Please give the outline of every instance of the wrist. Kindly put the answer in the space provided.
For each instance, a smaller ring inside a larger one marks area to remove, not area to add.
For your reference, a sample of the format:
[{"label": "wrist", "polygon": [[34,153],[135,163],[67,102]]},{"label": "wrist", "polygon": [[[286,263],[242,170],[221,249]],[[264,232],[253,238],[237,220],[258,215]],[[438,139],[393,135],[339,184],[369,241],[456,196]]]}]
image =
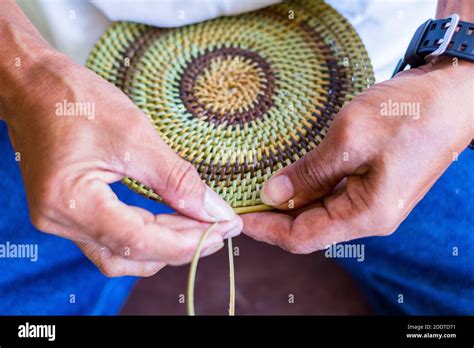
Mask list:
[{"label": "wrist", "polygon": [[474,63],[454,57],[443,56],[435,60],[420,67],[418,67],[426,73],[431,73],[432,76],[435,75],[444,80],[444,83],[448,85],[451,83],[456,86],[463,85],[465,81],[467,86],[468,85],[472,86],[472,82],[474,78]]},{"label": "wrist", "polygon": [[438,0],[438,4],[437,8],[436,17],[437,19],[444,18],[454,13],[456,13],[460,16],[460,20],[464,21],[473,22],[474,20],[474,3],[469,0]]},{"label": "wrist", "polygon": [[63,55],[56,51],[41,38],[13,23],[3,23],[1,28],[2,34],[2,44],[0,48],[0,118],[8,121],[15,112],[15,108],[21,106],[35,87],[44,83],[42,76],[38,72],[46,66],[50,65],[59,59]]},{"label": "wrist", "polygon": [[407,72],[414,71],[422,71],[423,78],[419,81],[422,89],[430,89],[433,93],[433,101],[436,105],[439,102],[446,105],[451,105],[448,112],[443,112],[442,117],[449,118],[449,122],[455,122],[459,127],[463,129],[462,134],[466,135],[460,141],[469,143],[474,137],[474,101],[471,97],[474,92],[473,82],[474,80],[474,63],[450,57],[444,57],[433,63],[428,63],[415,69],[409,70]]}]

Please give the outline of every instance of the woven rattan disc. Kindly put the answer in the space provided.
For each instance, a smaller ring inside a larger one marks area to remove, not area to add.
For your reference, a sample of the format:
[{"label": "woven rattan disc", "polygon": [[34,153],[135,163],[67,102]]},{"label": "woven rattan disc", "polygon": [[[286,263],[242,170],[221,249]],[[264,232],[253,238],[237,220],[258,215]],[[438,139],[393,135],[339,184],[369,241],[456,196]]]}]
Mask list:
[{"label": "woven rattan disc", "polygon": [[[260,200],[260,191],[264,183],[277,170],[299,159],[321,142],[334,116],[344,103],[373,83],[374,79],[370,62],[362,42],[350,24],[336,11],[322,1],[312,0],[286,2],[243,15],[222,18],[179,28],[163,29],[127,22],[115,22],[103,35],[89,56],[87,66],[101,76],[121,89],[152,121],[159,135],[183,158],[191,162],[197,169],[204,181],[240,213],[269,209]],[[152,199],[161,200],[157,194],[132,178],[123,181],[134,190]]]}]

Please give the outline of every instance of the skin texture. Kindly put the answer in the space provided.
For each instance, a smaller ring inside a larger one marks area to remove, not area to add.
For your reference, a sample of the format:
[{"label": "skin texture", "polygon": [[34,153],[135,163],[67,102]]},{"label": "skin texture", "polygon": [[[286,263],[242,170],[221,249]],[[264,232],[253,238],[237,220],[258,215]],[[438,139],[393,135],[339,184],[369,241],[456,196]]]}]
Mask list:
[{"label": "skin texture", "polygon": [[[222,247],[223,238],[240,234],[243,220],[229,212],[229,206],[217,198],[205,205],[206,188],[190,165],[176,156],[157,135],[145,116],[117,89],[49,46],[12,0],[0,0],[2,8],[0,12],[0,116],[7,122],[13,147],[21,156],[20,166],[24,181],[32,222],[40,230],[74,240],[87,256],[108,276],[136,275],[149,277],[165,265],[189,263],[200,236],[217,215],[220,222],[206,241],[204,256]],[[276,174],[276,178],[288,175],[273,187],[272,180],[264,188],[263,196],[268,203],[276,205],[285,211],[243,215],[246,234],[298,253],[312,252],[332,243],[370,235],[386,235],[393,231],[473,137],[472,97],[473,67],[467,63],[442,62],[403,73],[394,79],[374,86],[341,110],[321,146],[293,165]],[[179,214],[154,216],[148,211],[121,203],[107,185],[126,176],[132,176],[160,193]],[[95,119],[59,117],[55,115],[55,104],[61,101],[95,103],[96,113]],[[417,121],[407,117],[381,117],[380,104],[389,101],[420,102],[421,114]],[[459,9],[458,5],[444,0],[437,15],[444,16]]]},{"label": "skin texture", "polygon": [[[394,79],[374,85],[341,109],[320,146],[292,165],[276,173],[263,187],[261,194],[263,202],[276,207],[281,211],[243,215],[244,233],[258,240],[273,244],[295,253],[308,253],[326,248],[332,244],[368,236],[384,236],[392,234],[447,168],[466,147],[474,136],[474,64],[456,60],[441,59],[437,64],[430,64],[398,74]],[[437,18],[443,18],[453,13],[460,13],[461,20],[474,21],[473,1],[453,1],[443,0],[438,3]],[[383,115],[381,106],[389,102],[396,103],[418,103],[420,110],[419,118],[414,115],[391,117]]]},{"label": "skin texture", "polygon": [[[278,212],[248,214],[243,216],[245,233],[255,239],[273,244],[295,253],[308,253],[326,248],[332,244],[368,236],[384,236],[392,234],[452,162],[474,137],[474,64],[462,61],[441,59],[438,63],[400,73],[393,79],[375,85],[346,105],[337,115],[326,137],[319,146],[294,164],[276,173],[263,188],[261,194],[263,202],[282,210]],[[458,13],[463,21],[474,21],[474,3],[470,1],[441,0],[438,4],[437,18],[443,18],[453,13]],[[381,106],[390,101],[395,104],[404,102],[419,103],[421,113],[418,117],[388,117],[382,115]]]},{"label": "skin texture", "polygon": [[[376,85],[359,95],[339,112],[320,146],[292,165],[277,172],[266,184],[261,192],[264,202],[275,206],[284,211],[248,214],[244,215],[244,232],[255,239],[274,244],[294,253],[307,253],[326,248],[330,244],[368,236],[383,236],[393,232],[457,156],[469,143],[474,135],[473,112],[473,99],[465,96],[473,94],[474,69],[470,64],[462,64],[454,68],[449,61],[433,66],[429,65],[401,73],[391,80]],[[381,116],[381,106],[390,100],[394,103],[405,102],[420,103],[420,117]]]},{"label": "skin texture", "polygon": [[[167,264],[176,265],[190,262],[201,235],[211,223],[219,222],[206,240],[203,250],[204,257],[223,247],[223,239],[238,235],[242,229],[242,221],[223,200],[203,183],[192,165],[178,157],[157,135],[147,117],[119,90],[87,69],[76,64],[67,57],[53,50],[41,37],[13,2],[3,2],[0,23],[2,42],[0,50],[0,114],[7,123],[11,141],[15,150],[21,157],[19,164],[22,172],[32,222],[39,230],[73,240],[90,260],[107,276],[121,276],[125,275],[150,276]],[[143,209],[126,205],[118,200],[108,184],[121,180],[126,176],[135,178],[159,193],[179,214],[155,216]],[[58,117],[55,105],[65,100],[70,103],[80,102],[95,104],[95,117]]]}]

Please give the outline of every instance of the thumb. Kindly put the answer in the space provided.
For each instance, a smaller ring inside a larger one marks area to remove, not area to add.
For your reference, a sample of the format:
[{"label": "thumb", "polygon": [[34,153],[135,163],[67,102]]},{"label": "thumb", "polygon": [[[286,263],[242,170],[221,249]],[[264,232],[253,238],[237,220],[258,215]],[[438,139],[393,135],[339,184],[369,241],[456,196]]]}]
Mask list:
[{"label": "thumb", "polygon": [[343,140],[341,129],[335,121],[327,136],[321,144],[291,165],[282,169],[275,173],[265,185],[260,193],[262,201],[266,204],[278,207],[280,209],[286,210],[301,207],[309,203],[322,197],[328,193],[346,176],[354,174],[362,174],[364,169],[361,166],[365,159],[358,152],[349,150],[350,144]]},{"label": "thumb", "polygon": [[161,139],[154,141],[155,146],[144,146],[138,145],[134,154],[130,154],[130,160],[127,166],[125,175],[130,176],[160,195],[169,206],[184,215],[202,221],[209,222],[228,221],[236,219],[236,215],[231,207],[202,181],[197,171],[190,162],[183,160]]}]

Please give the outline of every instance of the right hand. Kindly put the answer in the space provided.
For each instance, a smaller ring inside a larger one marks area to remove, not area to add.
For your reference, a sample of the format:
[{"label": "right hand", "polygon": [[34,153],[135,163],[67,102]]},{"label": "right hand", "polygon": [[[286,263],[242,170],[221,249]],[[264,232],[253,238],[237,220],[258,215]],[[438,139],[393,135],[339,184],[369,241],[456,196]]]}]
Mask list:
[{"label": "right hand", "polygon": [[[193,166],[179,157],[157,134],[148,118],[118,89],[87,69],[76,64],[65,56],[48,49],[46,54],[35,53],[34,63],[12,76],[19,79],[3,102],[4,110],[12,144],[21,157],[20,164],[33,225],[40,230],[75,241],[87,257],[107,276],[149,276],[157,272],[166,264],[176,265],[189,262],[205,229],[213,222],[220,222],[205,241],[203,255],[209,255],[222,247],[224,238],[238,235],[242,229],[242,222],[229,205],[203,183]],[[133,177],[157,192],[178,214],[156,216],[144,209],[127,205],[118,200],[108,184],[118,181],[127,176]],[[56,104],[65,101],[69,103],[91,103],[95,105],[95,117],[73,116],[56,116]]]}]

